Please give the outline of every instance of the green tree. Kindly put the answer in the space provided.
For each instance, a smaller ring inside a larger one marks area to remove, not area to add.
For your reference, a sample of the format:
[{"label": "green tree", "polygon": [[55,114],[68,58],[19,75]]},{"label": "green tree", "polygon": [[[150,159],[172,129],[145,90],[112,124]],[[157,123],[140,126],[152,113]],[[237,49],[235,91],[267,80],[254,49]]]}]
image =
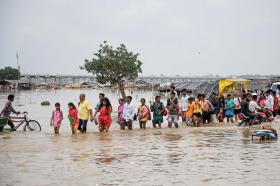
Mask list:
[{"label": "green tree", "polygon": [[90,60],[86,58],[84,64],[81,68],[94,75],[96,75],[97,81],[98,83],[103,84],[109,83],[112,85],[117,85],[124,99],[126,96],[124,89],[124,84],[125,80],[133,81],[137,78],[139,73],[143,73],[141,68],[142,62],[138,59],[139,53],[134,54],[133,52],[129,52],[124,44],[122,44],[114,50],[113,46],[109,46],[105,40],[100,46],[100,48],[97,53],[94,53],[94,57]]},{"label": "green tree", "polygon": [[18,80],[20,78],[20,74],[19,70],[8,66],[8,67],[3,68],[5,69],[0,69],[0,79],[2,80],[6,79],[4,80]]}]

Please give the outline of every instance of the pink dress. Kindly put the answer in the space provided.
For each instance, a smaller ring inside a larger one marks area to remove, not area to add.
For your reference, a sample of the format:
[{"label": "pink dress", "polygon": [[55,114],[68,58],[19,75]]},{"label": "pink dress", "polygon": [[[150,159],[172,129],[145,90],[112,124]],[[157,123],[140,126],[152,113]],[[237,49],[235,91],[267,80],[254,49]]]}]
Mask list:
[{"label": "pink dress", "polygon": [[53,111],[53,118],[52,123],[53,127],[57,128],[60,127],[61,123],[62,117],[61,111],[55,111],[57,110]]},{"label": "pink dress", "polygon": [[118,110],[118,124],[120,124],[120,126],[123,122],[123,116],[122,118],[123,112],[123,104],[121,105],[119,105]]}]

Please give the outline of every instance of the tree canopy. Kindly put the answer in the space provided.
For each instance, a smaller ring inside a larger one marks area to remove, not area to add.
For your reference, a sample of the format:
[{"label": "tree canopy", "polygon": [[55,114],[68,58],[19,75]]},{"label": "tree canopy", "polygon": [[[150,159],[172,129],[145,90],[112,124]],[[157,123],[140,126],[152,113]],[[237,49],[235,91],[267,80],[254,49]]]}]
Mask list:
[{"label": "tree canopy", "polygon": [[20,78],[20,74],[19,70],[8,66],[8,67],[3,68],[5,69],[0,69],[0,80],[18,80]]},{"label": "tree canopy", "polygon": [[118,85],[122,93],[123,97],[125,97],[124,93],[123,80],[133,81],[137,78],[139,73],[143,73],[141,68],[142,62],[138,58],[139,54],[137,53],[129,52],[124,44],[121,44],[118,48],[113,48],[113,46],[108,45],[105,40],[100,46],[99,52],[94,53],[94,57],[90,60],[85,58],[85,62],[81,69],[85,69],[87,72],[91,73],[96,76],[98,83],[103,84],[109,83],[112,85]]}]

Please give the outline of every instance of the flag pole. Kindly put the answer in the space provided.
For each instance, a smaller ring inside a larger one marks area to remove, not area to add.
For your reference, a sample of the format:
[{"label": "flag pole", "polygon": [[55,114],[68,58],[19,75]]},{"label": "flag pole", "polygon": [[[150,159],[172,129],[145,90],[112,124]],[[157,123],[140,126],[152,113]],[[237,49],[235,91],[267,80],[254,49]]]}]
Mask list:
[{"label": "flag pole", "polygon": [[19,59],[19,55],[17,50],[16,56],[17,60],[18,70],[20,73],[20,68]]}]

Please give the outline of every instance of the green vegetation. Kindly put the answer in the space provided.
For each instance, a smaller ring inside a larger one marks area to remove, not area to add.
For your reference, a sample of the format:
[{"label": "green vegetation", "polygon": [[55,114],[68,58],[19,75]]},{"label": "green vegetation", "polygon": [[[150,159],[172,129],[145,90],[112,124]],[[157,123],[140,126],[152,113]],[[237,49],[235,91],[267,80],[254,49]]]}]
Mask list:
[{"label": "green vegetation", "polygon": [[142,63],[138,58],[139,54],[138,53],[134,54],[133,52],[129,52],[124,44],[121,45],[115,49],[111,46],[110,47],[105,40],[100,46],[100,48],[97,53],[94,53],[94,57],[90,60],[85,58],[85,64],[81,68],[92,74],[96,75],[97,81],[98,83],[103,84],[109,83],[112,85],[117,85],[124,99],[126,96],[124,89],[124,81],[126,80],[130,81],[134,81],[142,71],[141,67]]},{"label": "green vegetation", "polygon": [[0,80],[16,80],[20,79],[20,74],[19,70],[8,66],[8,67],[3,68],[5,69],[0,69]]}]

